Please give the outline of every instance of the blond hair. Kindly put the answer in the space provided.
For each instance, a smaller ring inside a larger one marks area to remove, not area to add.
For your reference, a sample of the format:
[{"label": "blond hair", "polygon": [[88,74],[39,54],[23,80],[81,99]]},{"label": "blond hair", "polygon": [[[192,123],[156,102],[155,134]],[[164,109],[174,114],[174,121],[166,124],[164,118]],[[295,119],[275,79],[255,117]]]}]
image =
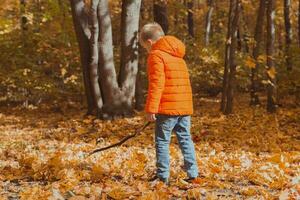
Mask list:
[{"label": "blond hair", "polygon": [[141,43],[145,43],[149,39],[155,42],[156,41],[165,35],[165,34],[162,28],[158,23],[154,22],[150,23],[149,23],[143,26],[140,32],[140,41]]}]

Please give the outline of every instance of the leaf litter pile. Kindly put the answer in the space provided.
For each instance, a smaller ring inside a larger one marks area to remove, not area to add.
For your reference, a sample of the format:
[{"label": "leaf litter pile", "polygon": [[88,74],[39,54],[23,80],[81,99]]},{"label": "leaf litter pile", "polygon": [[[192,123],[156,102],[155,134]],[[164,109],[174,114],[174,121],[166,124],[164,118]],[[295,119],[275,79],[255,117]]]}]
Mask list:
[{"label": "leaf litter pile", "polygon": [[144,131],[121,146],[88,156],[94,149],[112,144],[131,134],[145,123],[142,112],[133,118],[119,119],[112,121],[104,121],[85,115],[85,109],[81,108],[80,104],[72,102],[63,103],[55,106],[42,105],[38,107],[20,108],[1,108],[0,119],[0,199],[22,199],[26,200],[37,199],[41,200],[46,199],[58,200],[69,199],[75,200],[88,199],[92,200],[101,199],[252,199],[300,199],[300,108],[289,106],[280,109],[276,115],[268,115],[263,107],[252,108],[247,106],[247,98],[240,98],[240,104],[236,105],[235,114],[230,116],[225,116],[219,113],[219,103],[213,99],[197,99],[196,112],[193,117],[192,133],[195,144],[200,175],[196,182],[190,184],[184,181],[186,177],[183,167],[183,159],[175,136],[172,137],[172,143],[170,147],[171,161],[171,171],[170,186],[148,181],[155,174],[155,156],[153,124]]}]

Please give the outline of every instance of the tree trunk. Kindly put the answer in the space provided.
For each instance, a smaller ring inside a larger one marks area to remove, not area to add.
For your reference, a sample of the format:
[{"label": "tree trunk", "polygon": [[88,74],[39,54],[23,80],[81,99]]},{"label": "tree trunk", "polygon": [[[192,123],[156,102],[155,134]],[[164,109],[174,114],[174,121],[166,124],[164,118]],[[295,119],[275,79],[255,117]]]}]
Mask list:
[{"label": "tree trunk", "polygon": [[264,17],[266,9],[266,5],[265,0],[260,0],[260,4],[259,6],[257,18],[256,23],[254,38],[255,42],[253,52],[253,57],[256,63],[255,68],[252,68],[251,71],[251,80],[250,99],[250,105],[254,105],[253,106],[261,104],[257,93],[258,86],[258,67],[259,69],[258,57],[260,54],[260,50],[262,41],[263,33],[263,29]]},{"label": "tree trunk", "polygon": [[235,2],[234,15],[232,22],[232,24],[230,34],[231,42],[230,46],[229,63],[229,72],[228,81],[227,96],[226,107],[224,113],[225,114],[231,114],[233,111],[233,107],[234,93],[236,85],[235,81],[236,67],[237,66],[235,57],[237,49],[237,34],[239,23],[241,8],[241,4],[240,0],[236,0]]},{"label": "tree trunk", "polygon": [[290,48],[292,41],[292,30],[291,25],[290,14],[291,0],[284,0],[284,15],[285,27],[286,35],[285,33],[286,47],[285,45],[286,61],[287,69],[288,71],[292,70],[292,66],[290,52]]},{"label": "tree trunk", "polygon": [[[285,35],[281,34],[281,31],[278,35],[277,39],[278,45],[278,49],[283,52],[284,50],[285,52],[284,48],[285,38],[284,39]],[[283,24],[278,24],[278,30],[284,30],[284,28],[285,28]],[[276,41],[275,42],[276,44]]]},{"label": "tree trunk", "polygon": [[221,106],[221,110],[223,113],[225,112],[227,97],[228,79],[228,75],[229,67],[228,68],[229,62],[230,53],[231,35],[231,31],[233,11],[234,1],[236,0],[230,0],[229,10],[228,19],[227,33],[226,42],[225,52],[224,67],[223,80],[222,89]]},{"label": "tree trunk", "polygon": [[42,15],[41,17],[42,13],[41,4],[41,0],[35,0],[34,3],[35,7],[34,18],[33,22],[34,24],[34,28],[35,32],[40,32],[40,27],[41,21]]},{"label": "tree trunk", "polygon": [[[139,111],[142,111],[144,107],[144,85],[142,77],[142,74],[143,66],[145,66],[145,51],[141,48],[138,49],[139,53],[138,66],[138,71],[136,79],[135,94],[135,109]],[[146,20],[147,13],[146,5],[142,3],[141,5],[140,18],[141,18],[140,23]]]},{"label": "tree trunk", "polygon": [[214,0],[208,0],[207,2],[209,9],[206,15],[205,31],[205,45],[208,46],[209,44],[210,37],[211,27],[212,16],[214,8]]},{"label": "tree trunk", "polygon": [[62,16],[60,22],[63,38],[64,42],[68,42],[68,34],[66,29],[65,31],[65,27],[67,23],[67,15],[66,17],[67,13],[67,9],[68,9],[65,1],[63,0],[58,0],[58,2],[60,13]]},{"label": "tree trunk", "polygon": [[194,5],[193,0],[189,0],[187,3],[188,13],[187,21],[188,27],[188,32],[191,37],[194,37],[194,25],[193,10]]},{"label": "tree trunk", "polygon": [[275,0],[268,0],[267,7],[267,44],[266,48],[267,58],[267,75],[268,79],[267,90],[267,111],[271,113],[277,112],[276,111],[276,74],[274,62],[274,53],[275,33]]},{"label": "tree trunk", "polygon": [[99,28],[97,12],[99,1],[100,0],[92,0],[90,10],[90,27],[91,31],[90,46],[91,57],[90,62],[89,71],[91,87],[92,92],[96,110],[98,116],[101,112],[101,111],[103,104],[99,82],[99,70],[98,66],[99,60],[98,43],[99,33]]},{"label": "tree trunk", "polygon": [[244,13],[244,8],[241,4],[241,14],[240,12],[241,17],[240,21],[241,21],[240,25],[241,35],[243,43],[244,44],[242,48],[244,53],[249,54],[250,50],[249,45],[250,37],[249,30],[248,26],[247,21],[250,21],[246,19],[245,20],[246,16]]},{"label": "tree trunk", "polygon": [[109,11],[109,4],[108,0],[91,0],[89,16],[86,15],[85,3],[81,0],[71,0],[72,10],[74,25],[80,49],[82,63],[84,76],[84,83],[88,99],[89,111],[96,110],[99,118],[110,119],[120,116],[126,116],[133,112],[133,103],[135,91],[135,86],[138,61],[138,44],[137,40],[139,19],[139,13],[141,0],[124,0],[122,12],[122,41],[121,64],[119,78],[117,81],[117,75],[115,70],[113,50],[111,17]]},{"label": "tree trunk", "polygon": [[167,12],[167,6],[165,2],[157,1],[159,0],[154,0],[153,9],[154,21],[161,25],[161,26],[165,33],[166,35],[168,32],[169,26]]},{"label": "tree trunk", "polygon": [[241,40],[243,40],[242,36],[241,29],[240,25],[238,25],[237,32],[237,50],[241,52],[242,52],[243,41]]},{"label": "tree trunk", "polygon": [[131,1],[125,0],[123,2],[123,6],[122,23],[123,27],[122,32],[122,59],[119,80],[121,88],[119,86],[116,76],[114,61],[112,39],[112,26],[109,11],[108,0],[101,0],[98,6],[98,18],[100,30],[99,39],[99,54],[101,91],[102,91],[104,104],[103,109],[103,118],[109,118],[117,116],[125,116],[130,115],[133,111],[133,104],[137,67],[138,51],[137,44],[138,26],[139,18],[140,0]]},{"label": "tree trunk", "polygon": [[89,39],[91,35],[91,34],[88,28],[88,20],[87,16],[84,11],[84,4],[83,0],[70,0],[72,13],[73,22],[78,43],[80,51],[81,65],[82,63],[83,79],[84,83],[85,93],[87,100],[88,110],[88,114],[91,114],[94,108],[95,103],[92,97],[92,93],[91,88],[89,70],[89,61],[91,53],[90,50]]},{"label": "tree trunk", "polygon": [[131,110],[133,107],[133,102],[135,94],[135,89],[136,77],[138,69],[138,48],[139,46],[138,41],[139,13],[141,4],[141,0],[124,0],[122,6],[122,26],[121,24],[122,32],[122,40],[121,65],[119,77],[119,84],[122,91],[126,91],[124,95],[126,96],[126,104]]},{"label": "tree trunk", "polygon": [[117,79],[114,62],[113,48],[112,35],[112,27],[110,14],[109,9],[108,0],[100,0],[100,3],[98,5],[98,18],[100,30],[99,35],[99,67],[101,75],[100,77],[101,89],[103,96],[104,107],[103,108],[105,114],[110,116],[113,112],[114,108],[121,109],[122,105],[122,98],[118,84]]},{"label": "tree trunk", "polygon": [[300,48],[300,0],[299,0],[298,5],[298,44]]},{"label": "tree trunk", "polygon": [[28,28],[28,26],[27,28],[28,22],[28,20],[26,16],[26,7],[27,1],[25,0],[20,0],[20,9],[21,17],[20,21],[21,19],[20,23],[21,29],[24,35],[25,30],[26,32]]}]

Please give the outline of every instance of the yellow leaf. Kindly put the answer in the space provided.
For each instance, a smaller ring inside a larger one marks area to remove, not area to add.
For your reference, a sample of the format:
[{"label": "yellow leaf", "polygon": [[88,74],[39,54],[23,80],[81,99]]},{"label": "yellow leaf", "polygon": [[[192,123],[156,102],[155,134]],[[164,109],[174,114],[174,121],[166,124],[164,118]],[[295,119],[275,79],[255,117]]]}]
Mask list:
[{"label": "yellow leaf", "polygon": [[84,119],[83,122],[83,123],[88,124],[92,123],[93,119],[94,118],[86,118],[88,119]]},{"label": "yellow leaf", "polygon": [[240,192],[244,195],[249,196],[253,196],[257,194],[257,189],[253,188],[248,188],[243,190]]},{"label": "yellow leaf", "polygon": [[276,75],[276,71],[274,67],[271,67],[271,68],[267,70],[267,73],[270,78],[274,79]]},{"label": "yellow leaf", "polygon": [[256,63],[254,59],[249,56],[248,56],[245,61],[245,65],[250,68],[252,69],[256,68]]},{"label": "yellow leaf", "polygon": [[187,195],[188,199],[201,199],[202,198],[201,193],[199,189],[200,188],[195,188],[191,189],[187,191]]},{"label": "yellow leaf", "polygon": [[259,55],[257,59],[258,61],[258,62],[262,63],[266,62],[266,56],[264,55]]},{"label": "yellow leaf", "polygon": [[76,127],[76,131],[80,134],[84,134],[88,132],[88,130],[84,127]]},{"label": "yellow leaf", "polygon": [[74,196],[70,198],[68,199],[70,200],[85,200],[87,199],[83,196]]},{"label": "yellow leaf", "polygon": [[105,165],[96,164],[92,167],[92,171],[91,173],[93,180],[101,180],[103,176],[108,174],[110,171],[109,167]]},{"label": "yellow leaf", "polygon": [[127,198],[131,195],[132,192],[130,191],[127,190],[129,189],[122,187],[115,187],[115,188],[111,190],[108,194],[108,196],[114,199],[118,199],[116,200],[121,199],[119,200]]},{"label": "yellow leaf", "polygon": [[64,77],[66,75],[67,71],[64,67],[63,69],[62,67],[61,72],[62,77]]}]

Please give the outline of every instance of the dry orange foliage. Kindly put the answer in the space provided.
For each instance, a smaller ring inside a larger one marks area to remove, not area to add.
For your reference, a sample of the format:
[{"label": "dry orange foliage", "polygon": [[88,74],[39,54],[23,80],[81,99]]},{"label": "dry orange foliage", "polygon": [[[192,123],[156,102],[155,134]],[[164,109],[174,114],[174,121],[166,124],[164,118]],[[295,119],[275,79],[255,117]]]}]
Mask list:
[{"label": "dry orange foliage", "polygon": [[111,121],[104,121],[83,115],[84,111],[78,103],[70,102],[62,103],[59,108],[49,105],[43,105],[39,107],[19,108],[1,108],[0,121],[0,199],[19,199],[23,200],[40,199],[60,199],[80,200],[89,199],[139,199],[143,200],[162,199],[289,199],[300,199],[300,124],[300,107],[292,108],[288,106],[280,109],[276,115],[270,115],[266,113],[264,108],[249,108],[245,98],[241,97],[235,111],[237,113],[227,117],[219,113],[219,102],[215,99],[196,99],[196,112],[193,118],[192,134],[195,142],[200,173],[201,177],[191,185],[184,181],[185,175],[182,169],[182,157],[174,136],[170,149],[171,155],[171,184],[168,188],[162,184],[147,181],[155,173],[155,152],[153,134],[153,125],[141,134],[119,147],[95,154],[89,157],[86,156],[96,147],[102,147],[118,141],[125,136],[133,132],[145,122],[140,112],[136,117]]}]

